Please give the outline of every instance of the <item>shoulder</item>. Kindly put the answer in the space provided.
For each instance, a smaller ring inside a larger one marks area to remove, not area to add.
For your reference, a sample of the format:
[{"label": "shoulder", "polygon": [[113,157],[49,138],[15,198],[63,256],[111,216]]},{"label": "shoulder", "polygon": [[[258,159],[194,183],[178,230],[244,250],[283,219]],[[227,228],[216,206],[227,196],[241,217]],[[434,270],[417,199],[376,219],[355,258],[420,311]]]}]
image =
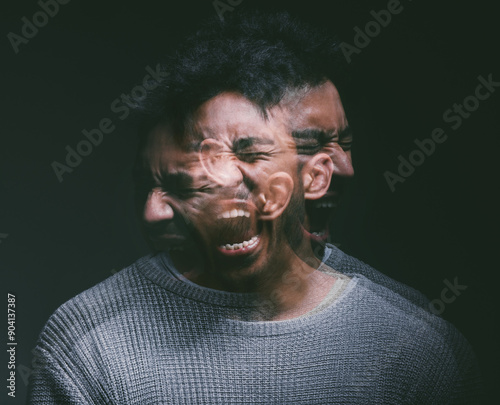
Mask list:
[{"label": "shoulder", "polygon": [[79,294],[60,306],[52,315],[43,328],[34,351],[34,369],[30,377],[28,403],[109,403],[113,394],[111,388],[105,384],[108,374],[102,349],[107,343],[119,340],[119,328],[108,328],[108,325],[117,324],[116,319],[122,319],[123,310],[139,297],[138,291],[145,282],[137,270],[137,262],[93,287]]},{"label": "shoulder", "polygon": [[152,281],[141,270],[141,266],[149,265],[152,257],[146,256],[119,272],[62,304],[51,316],[42,330],[34,352],[34,370],[30,377],[30,403],[37,403],[43,398],[46,403],[108,403],[111,397],[118,395],[105,383],[110,380],[109,363],[117,363],[127,348],[127,337],[135,333],[142,337],[150,319],[145,318],[145,313],[157,313],[150,303],[161,299],[164,290]]},{"label": "shoulder", "polygon": [[353,328],[359,331],[366,330],[378,347],[387,349],[384,358],[385,364],[398,365],[412,374],[410,380],[414,382],[411,389],[415,390],[415,398],[432,391],[436,396],[438,391],[446,392],[448,403],[479,403],[482,394],[481,379],[476,357],[466,338],[449,322],[433,313],[428,299],[418,291],[386,276],[359,260],[344,253],[337,248],[331,246],[332,250],[325,263],[336,270],[353,278],[356,282],[356,288],[352,291],[354,299],[350,301]]},{"label": "shoulder", "polygon": [[326,264],[339,272],[351,277],[356,276],[361,276],[371,281],[375,284],[386,288],[417,306],[428,311],[432,311],[429,301],[423,294],[415,289],[393,279],[360,260],[345,253],[335,246],[327,243],[326,248],[327,256],[324,263]]},{"label": "shoulder", "polygon": [[141,265],[150,261],[150,256],[146,256],[92,287],[75,296],[60,306],[51,316],[44,327],[39,338],[40,343],[49,343],[53,344],[63,340],[68,344],[72,341],[78,341],[85,338],[91,331],[100,328],[104,323],[108,327],[114,323],[119,324],[125,316],[134,318],[134,313],[147,306],[148,301],[161,289],[146,277],[141,270]]},{"label": "shoulder", "polygon": [[466,344],[465,340],[455,327],[432,311],[429,301],[423,294],[416,290],[383,274],[360,260],[346,254],[334,246],[327,245],[330,251],[325,263],[337,271],[357,280],[355,294],[361,311],[370,313],[381,321],[393,323],[399,328],[403,328],[411,341],[416,340],[430,344],[429,340],[435,340],[440,347],[445,341],[450,343],[461,342]]}]

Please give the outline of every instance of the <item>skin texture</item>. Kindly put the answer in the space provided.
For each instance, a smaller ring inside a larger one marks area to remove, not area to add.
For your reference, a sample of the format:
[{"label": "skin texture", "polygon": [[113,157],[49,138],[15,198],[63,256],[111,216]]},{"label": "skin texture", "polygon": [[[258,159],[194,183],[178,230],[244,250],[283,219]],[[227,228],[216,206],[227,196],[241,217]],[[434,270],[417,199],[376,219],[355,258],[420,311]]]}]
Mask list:
[{"label": "skin texture", "polygon": [[[301,315],[319,304],[336,280],[316,270],[319,263],[312,253],[310,241],[304,236],[300,219],[304,217],[304,194],[316,199],[327,191],[333,169],[332,159],[322,152],[309,159],[299,173],[295,144],[288,130],[287,112],[280,107],[270,110],[268,118],[264,119],[258,109],[242,96],[234,93],[223,93],[201,105],[194,115],[193,135],[202,143],[199,149],[192,149],[187,145],[179,145],[174,141],[171,128],[165,124],[159,126],[151,133],[142,155],[142,169],[151,176],[152,186],[144,204],[143,220],[146,233],[157,249],[170,248],[169,244],[182,247],[171,256],[176,265],[188,279],[203,286],[234,292],[258,292],[267,313],[258,315],[269,320],[286,319]],[[237,253],[219,248],[225,243],[237,243],[257,235],[259,240],[250,251]],[[221,218],[222,214],[235,208],[247,211],[251,215],[235,218]],[[285,277],[292,277],[300,282],[284,283]],[[193,259],[193,251],[200,251],[199,259]]]}]

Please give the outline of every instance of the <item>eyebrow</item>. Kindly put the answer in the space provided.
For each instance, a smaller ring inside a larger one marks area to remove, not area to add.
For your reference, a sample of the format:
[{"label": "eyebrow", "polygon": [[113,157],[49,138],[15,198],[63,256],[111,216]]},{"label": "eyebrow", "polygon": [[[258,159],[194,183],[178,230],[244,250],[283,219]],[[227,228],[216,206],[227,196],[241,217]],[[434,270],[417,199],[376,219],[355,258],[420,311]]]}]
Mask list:
[{"label": "eyebrow", "polygon": [[[302,130],[298,130],[292,131],[292,135],[294,139],[303,140],[315,140],[319,141],[319,140],[333,136],[335,133],[336,129],[328,130],[327,131],[319,129],[313,128],[309,128]],[[347,126],[338,133],[339,139],[348,135],[351,135],[351,126]]]},{"label": "eyebrow", "polygon": [[[315,128],[306,128],[308,129],[292,131],[292,136],[296,144],[298,154],[303,155],[313,155],[319,152],[326,142],[330,141],[334,137],[337,130],[335,129],[327,130],[323,130]],[[345,145],[350,144],[351,141],[344,139],[352,136],[351,127],[347,126],[339,132],[335,141],[337,143],[344,149]]]},{"label": "eyebrow", "polygon": [[243,150],[252,146],[257,145],[274,145],[275,143],[273,139],[254,137],[249,136],[247,137],[239,138],[233,142],[233,152],[237,153],[238,151]]},{"label": "eyebrow", "polygon": [[165,174],[167,175],[160,175],[159,182],[166,190],[175,190],[179,188],[187,188],[191,187],[194,182],[194,178],[188,173],[183,171],[178,171],[180,172]]},{"label": "eyebrow", "polygon": [[292,131],[292,136],[294,139],[303,140],[318,140],[318,141],[322,138],[333,135],[335,131],[336,130],[324,131],[324,130],[308,128],[308,129]]}]

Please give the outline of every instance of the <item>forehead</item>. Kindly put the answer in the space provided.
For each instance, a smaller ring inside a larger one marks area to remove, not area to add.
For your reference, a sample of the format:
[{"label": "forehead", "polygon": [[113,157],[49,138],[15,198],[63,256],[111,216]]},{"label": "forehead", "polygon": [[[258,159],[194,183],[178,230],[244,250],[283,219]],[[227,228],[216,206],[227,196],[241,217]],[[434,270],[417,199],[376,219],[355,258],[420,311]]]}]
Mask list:
[{"label": "forehead", "polygon": [[290,120],[293,131],[315,127],[326,131],[333,130],[341,130],[348,125],[344,109],[338,91],[332,82],[328,81],[311,89],[302,97],[294,101],[289,103],[288,107],[290,112]]},{"label": "forehead", "polygon": [[236,140],[247,137],[266,139],[271,142],[266,143],[285,144],[291,144],[291,136],[289,133],[285,115],[280,108],[273,108],[267,111],[267,117],[264,116],[258,107],[244,97],[236,93],[226,92],[220,94],[209,100],[199,107],[194,116],[194,131],[196,135],[202,139],[210,138],[214,138],[232,145]]}]

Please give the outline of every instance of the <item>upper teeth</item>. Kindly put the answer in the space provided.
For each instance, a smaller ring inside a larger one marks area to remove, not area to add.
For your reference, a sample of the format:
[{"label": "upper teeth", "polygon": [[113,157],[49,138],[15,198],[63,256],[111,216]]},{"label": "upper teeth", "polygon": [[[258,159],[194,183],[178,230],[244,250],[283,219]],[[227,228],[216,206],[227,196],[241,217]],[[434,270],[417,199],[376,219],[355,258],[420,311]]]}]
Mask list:
[{"label": "upper teeth", "polygon": [[220,248],[226,250],[236,250],[246,248],[251,248],[255,246],[258,241],[258,236],[253,236],[250,240],[240,243],[221,245]]},{"label": "upper teeth", "polygon": [[234,209],[232,210],[223,212],[223,213],[218,215],[217,218],[219,219],[223,218],[227,218],[246,217],[250,217],[250,213],[246,211],[239,209]]}]

